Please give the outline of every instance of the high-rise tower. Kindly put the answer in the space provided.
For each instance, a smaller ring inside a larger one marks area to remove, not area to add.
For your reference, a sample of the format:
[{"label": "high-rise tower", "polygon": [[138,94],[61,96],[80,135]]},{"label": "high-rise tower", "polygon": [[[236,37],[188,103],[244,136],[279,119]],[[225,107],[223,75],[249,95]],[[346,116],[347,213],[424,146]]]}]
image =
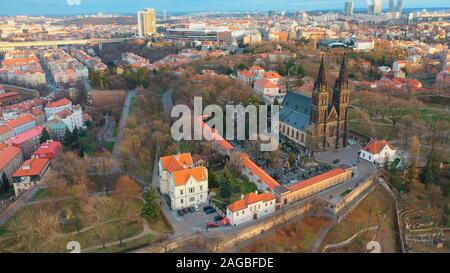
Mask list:
[{"label": "high-rise tower", "polygon": [[153,9],[148,8],[143,11],[139,11],[137,14],[138,22],[138,29],[139,35],[140,37],[144,37],[149,36],[156,32],[156,14],[154,9]]}]

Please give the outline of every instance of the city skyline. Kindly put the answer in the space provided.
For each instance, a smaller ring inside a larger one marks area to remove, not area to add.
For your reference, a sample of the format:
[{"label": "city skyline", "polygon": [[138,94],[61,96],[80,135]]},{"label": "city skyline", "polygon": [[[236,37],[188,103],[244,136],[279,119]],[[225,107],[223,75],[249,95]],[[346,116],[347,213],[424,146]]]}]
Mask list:
[{"label": "city skyline", "polygon": [[[126,2],[115,0],[109,1],[109,5],[105,7],[104,2],[99,0],[25,0],[13,3],[8,3],[8,8],[0,12],[0,15],[39,15],[62,14],[78,14],[102,12],[119,13],[133,13],[148,7],[154,8],[160,12],[165,9],[168,12],[184,12],[207,11],[249,11],[284,10],[288,11],[299,10],[317,10],[340,9],[344,6],[345,0],[321,0],[317,1],[299,0],[284,0],[276,3],[266,0],[231,0],[224,3],[217,0],[164,0],[147,1],[141,0],[131,0]],[[433,0],[425,2],[418,0],[410,0],[404,2],[404,8],[421,8],[444,7],[450,7],[449,1],[441,0]],[[360,9],[367,8],[367,1],[362,0],[354,1],[354,9]],[[383,5],[383,9],[388,9],[389,5],[388,1],[384,1]]]}]

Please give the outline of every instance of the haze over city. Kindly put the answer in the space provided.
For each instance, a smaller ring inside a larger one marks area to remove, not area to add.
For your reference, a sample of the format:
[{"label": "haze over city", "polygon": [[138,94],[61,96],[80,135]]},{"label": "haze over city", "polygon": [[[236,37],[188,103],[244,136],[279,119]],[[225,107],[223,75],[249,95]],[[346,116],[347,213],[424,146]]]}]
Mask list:
[{"label": "haze over city", "polygon": [[[205,11],[262,11],[270,9],[291,11],[296,10],[317,10],[340,9],[346,0],[281,0],[277,1],[269,0],[229,0],[225,1],[215,0],[132,0],[125,1],[121,0],[25,0],[14,1],[0,0],[0,4],[5,5],[9,5],[7,9],[1,9],[0,14],[7,15],[11,15],[26,14],[30,15],[49,14],[67,14],[104,12],[125,13],[135,12],[146,7],[151,6],[159,10],[165,9],[168,11],[184,12]],[[404,6],[406,8],[450,7],[450,2],[445,0],[432,0],[428,1],[418,0],[406,0]],[[362,9],[367,7],[367,0],[354,0],[354,7],[357,9]],[[388,8],[388,1],[384,1],[383,8]]]}]

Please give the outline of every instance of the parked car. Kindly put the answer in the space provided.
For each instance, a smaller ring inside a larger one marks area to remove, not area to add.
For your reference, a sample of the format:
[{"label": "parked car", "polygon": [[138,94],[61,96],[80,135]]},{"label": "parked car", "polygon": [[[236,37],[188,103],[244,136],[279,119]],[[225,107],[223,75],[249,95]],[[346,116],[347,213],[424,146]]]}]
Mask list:
[{"label": "parked car", "polygon": [[209,209],[204,212],[207,214],[211,214],[216,212],[216,209],[212,208]]},{"label": "parked car", "polygon": [[178,210],[178,216],[180,216],[180,217],[184,215],[185,214],[183,210]]},{"label": "parked car", "polygon": [[355,144],[356,143],[352,140],[348,140],[348,144],[351,146]]},{"label": "parked car", "polygon": [[196,203],[193,207],[196,212],[197,210],[198,212],[199,208],[197,204]]},{"label": "parked car", "polygon": [[205,212],[210,209],[212,209],[212,206],[206,205],[208,206],[204,206],[203,208],[204,212]]},{"label": "parked car", "polygon": [[220,225],[218,223],[212,222],[208,222],[207,225],[207,227],[219,227]]},{"label": "parked car", "polygon": [[219,221],[223,219],[224,218],[220,215],[216,215],[214,218],[214,221]]},{"label": "parked car", "polygon": [[184,208],[183,211],[185,214],[189,213],[189,210],[186,208]]},{"label": "parked car", "polygon": [[188,208],[189,212],[194,213],[195,211],[194,207],[190,207]]},{"label": "parked car", "polygon": [[336,164],[340,162],[340,159],[336,159],[331,163]]}]

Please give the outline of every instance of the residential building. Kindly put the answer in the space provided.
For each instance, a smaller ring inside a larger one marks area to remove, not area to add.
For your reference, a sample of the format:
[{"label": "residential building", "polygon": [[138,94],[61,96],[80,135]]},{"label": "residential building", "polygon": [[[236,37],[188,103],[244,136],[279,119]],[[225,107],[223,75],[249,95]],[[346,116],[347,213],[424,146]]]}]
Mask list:
[{"label": "residential building", "polygon": [[11,119],[5,122],[5,125],[9,127],[12,131],[13,132],[13,136],[17,136],[18,135],[34,128],[37,126],[36,121],[33,115],[29,114],[25,114],[13,119]]},{"label": "residential building", "polygon": [[33,153],[33,157],[41,158],[50,160],[53,159],[60,154],[62,150],[62,146],[61,142],[57,141],[49,140],[40,145],[38,149]]},{"label": "residential building", "polygon": [[6,92],[4,93],[0,93],[0,106],[8,105],[19,102],[21,100],[21,96],[19,93],[15,92]]},{"label": "residential building", "polygon": [[0,68],[0,79],[4,81],[9,83],[33,87],[38,87],[46,85],[45,71],[43,69],[37,57],[34,53],[30,51],[13,50],[6,53],[3,59],[2,64]]},{"label": "residential building", "polygon": [[363,159],[371,162],[377,166],[383,166],[386,162],[390,162],[394,160],[396,155],[396,150],[394,146],[386,140],[378,140],[372,139],[367,145],[361,148],[360,155],[359,157]]},{"label": "residential building", "polygon": [[51,119],[51,120],[55,120],[62,121],[66,126],[71,133],[76,128],[79,130],[83,128],[84,126],[83,118],[82,109],[80,105],[75,105],[77,106],[73,106],[71,110],[64,110],[55,114]]},{"label": "residential building", "polygon": [[23,162],[23,153],[21,149],[17,147],[14,146],[4,145],[4,147],[0,147],[0,177],[5,173],[7,177],[11,181],[12,176],[17,169],[19,169],[20,166]]},{"label": "residential building", "polygon": [[0,125],[0,143],[5,141],[13,137],[13,132],[11,128],[9,126],[5,125]]},{"label": "residential building", "polygon": [[374,49],[375,47],[375,42],[372,40],[356,40],[354,44],[353,50],[358,51],[366,52]]},{"label": "residential building", "polygon": [[40,143],[40,138],[42,134],[42,132],[45,128],[42,126],[38,126],[18,135],[11,138],[11,142],[13,146],[20,147],[22,150],[24,155],[24,159],[29,159],[35,150],[39,147]]},{"label": "residential building", "polygon": [[48,122],[44,123],[44,127],[48,129],[51,137],[54,140],[59,141],[63,141],[65,137],[67,131],[67,127],[65,123],[61,121],[55,119]]},{"label": "residential building", "polygon": [[47,120],[51,120],[54,115],[55,114],[64,110],[70,110],[72,107],[72,102],[69,100],[65,98],[64,98],[54,102],[48,102],[45,107],[44,109]]},{"label": "residential building", "polygon": [[282,101],[285,94],[281,92],[281,87],[270,80],[265,78],[264,78],[257,80],[254,84],[254,89],[256,93],[263,97],[264,101],[268,104],[272,104],[277,100],[278,102]]},{"label": "residential building", "polygon": [[87,80],[89,76],[89,72],[87,68],[83,65],[76,59],[61,49],[52,49],[54,50],[49,50],[42,53],[42,58],[43,62],[48,69],[53,80],[56,84],[61,85],[73,85],[80,81]]},{"label": "residential building", "polygon": [[138,11],[137,15],[138,23],[138,32],[140,37],[144,37],[149,36],[155,33],[156,33],[156,14],[154,9],[153,9],[148,8],[143,11]]},{"label": "residential building", "polygon": [[354,2],[352,1],[346,1],[344,4],[344,15],[345,15],[349,16],[353,14]]},{"label": "residential building", "polygon": [[159,163],[160,184],[159,188],[162,194],[167,194],[170,200],[170,206],[173,210],[177,210],[189,207],[194,205],[198,205],[206,203],[208,199],[208,174],[207,169],[203,166],[195,166],[193,163],[191,153],[185,153],[169,156],[161,157]]},{"label": "residential building", "polygon": [[49,169],[50,165],[50,160],[46,159],[37,158],[33,158],[24,162],[17,171],[13,174],[13,180],[15,195],[17,196],[24,191],[29,189],[36,184],[40,182],[45,174],[45,172]]},{"label": "residential building", "polygon": [[254,193],[252,192],[245,195],[242,195],[240,200],[236,201],[231,204],[227,206],[226,215],[229,220],[231,225],[235,226],[258,219],[275,211],[276,200],[274,195],[268,192],[259,194],[256,192]]}]

